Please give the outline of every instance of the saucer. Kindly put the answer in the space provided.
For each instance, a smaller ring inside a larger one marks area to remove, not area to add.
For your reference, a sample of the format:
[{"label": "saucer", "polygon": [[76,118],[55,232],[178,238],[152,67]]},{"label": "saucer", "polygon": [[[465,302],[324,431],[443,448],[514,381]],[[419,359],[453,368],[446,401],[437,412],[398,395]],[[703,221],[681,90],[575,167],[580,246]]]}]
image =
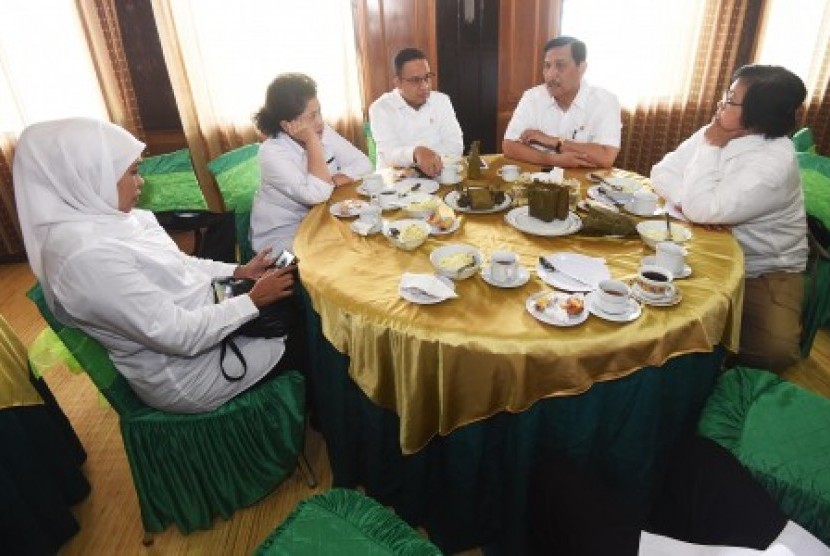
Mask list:
[{"label": "saucer", "polygon": [[370,205],[365,201],[357,199],[348,199],[343,201],[337,202],[329,207],[329,211],[333,216],[341,218],[351,218],[356,217],[361,213],[359,212]]},{"label": "saucer", "polygon": [[361,221],[355,220],[349,224],[350,229],[356,234],[366,236],[373,235],[381,231],[382,227],[382,222],[380,219],[364,234],[356,229],[356,225]]},{"label": "saucer", "polygon": [[660,216],[665,213],[665,209],[661,206],[657,206],[653,211],[649,212],[641,212],[633,210],[633,200],[623,205],[623,209],[628,213],[640,217],[647,217]]},{"label": "saucer", "polygon": [[[579,325],[587,319],[590,312],[586,306],[581,313],[577,315],[567,317],[566,320],[561,321],[556,319],[551,315],[546,312],[540,312],[535,307],[535,299],[543,295],[550,295],[550,291],[543,291],[530,295],[525,302],[526,309],[533,317],[542,322],[548,324],[561,327],[567,327]],[[570,294],[555,294],[557,298],[566,297]]]},{"label": "saucer", "polygon": [[516,275],[513,281],[508,283],[497,282],[492,279],[490,267],[486,266],[482,268],[481,273],[482,279],[487,283],[495,287],[508,288],[514,288],[522,286],[528,282],[530,274],[527,268],[521,265],[519,265]]},{"label": "saucer", "polygon": [[643,292],[640,288],[636,283],[631,286],[631,296],[645,304],[660,307],[666,307],[676,305],[682,300],[682,296],[679,290],[675,288],[675,294],[671,297],[656,297]]},{"label": "saucer", "polygon": [[620,313],[608,313],[603,310],[597,302],[598,292],[594,291],[586,294],[586,301],[589,311],[596,316],[605,320],[624,323],[633,321],[640,317],[642,313],[642,306],[634,299],[628,298],[628,306],[626,310]]},{"label": "saucer", "polygon": [[[682,272],[678,274],[672,273],[675,279],[683,279],[689,277],[692,273],[692,269],[688,264],[684,264],[684,268]],[[650,255],[643,257],[642,262],[643,265],[656,265],[656,256]]]}]

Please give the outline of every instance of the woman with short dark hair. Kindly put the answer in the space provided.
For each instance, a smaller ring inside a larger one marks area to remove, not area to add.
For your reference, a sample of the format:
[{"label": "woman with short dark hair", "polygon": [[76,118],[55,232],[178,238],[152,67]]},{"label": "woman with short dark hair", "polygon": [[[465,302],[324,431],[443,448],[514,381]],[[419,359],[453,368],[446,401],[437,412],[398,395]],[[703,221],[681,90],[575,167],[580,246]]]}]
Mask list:
[{"label": "woman with short dark hair", "polygon": [[373,170],[372,164],[363,153],[323,122],[315,82],[305,74],[287,73],[277,77],[268,87],[265,104],[253,118],[259,130],[268,137],[259,150],[261,185],[253,203],[251,218],[251,243],[255,252],[270,246],[277,253],[284,249],[291,249],[293,240],[300,223],[312,206],[328,200],[334,188],[350,183]]},{"label": "woman with short dark hair", "polygon": [[800,320],[804,270],[807,258],[806,219],[798,165],[792,142],[787,136],[796,126],[796,114],[807,94],[801,79],[781,66],[750,65],[738,69],[712,120],[651,169],[651,180],[656,190],[695,223],[730,229],[744,252],[746,276],[739,359],[741,363],[777,371],[783,370],[799,359]]}]

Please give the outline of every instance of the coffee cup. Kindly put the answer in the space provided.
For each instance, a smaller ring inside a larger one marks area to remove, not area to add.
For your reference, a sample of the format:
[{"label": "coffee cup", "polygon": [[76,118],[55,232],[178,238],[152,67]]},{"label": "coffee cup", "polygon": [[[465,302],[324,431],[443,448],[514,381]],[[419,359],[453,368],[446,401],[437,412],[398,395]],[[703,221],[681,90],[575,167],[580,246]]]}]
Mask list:
[{"label": "coffee cup", "polygon": [[510,251],[502,250],[498,251],[494,251],[491,256],[490,277],[494,282],[502,284],[509,284],[515,281],[518,271],[518,258],[516,254]]},{"label": "coffee cup", "polygon": [[643,265],[639,270],[638,274],[635,281],[641,292],[645,296],[657,299],[668,298],[672,298],[676,292],[676,286],[672,283],[673,275],[670,270],[656,265]]},{"label": "coffee cup", "polygon": [[450,162],[444,162],[439,179],[440,183],[446,185],[458,183],[461,179],[461,173],[463,169],[462,165],[460,163]]},{"label": "coffee cup", "polygon": [[374,225],[380,220],[381,214],[381,208],[376,205],[369,205],[360,210],[359,215],[359,221],[369,224]]},{"label": "coffee cup", "polygon": [[373,199],[381,209],[385,210],[389,209],[398,208],[398,204],[399,196],[395,190],[382,190],[373,197]]},{"label": "coffee cup", "polygon": [[383,176],[379,174],[370,174],[363,178],[363,183],[362,181],[363,189],[370,195],[378,193],[385,187],[385,184]]},{"label": "coffee cup", "polygon": [[675,276],[682,274],[685,267],[685,260],[686,250],[682,247],[672,242],[660,242],[656,244],[656,251],[655,264],[670,271]]},{"label": "coffee cup", "polygon": [[658,196],[654,192],[643,190],[638,190],[633,195],[630,206],[633,213],[644,215],[650,215],[654,213],[657,207]]},{"label": "coffee cup", "polygon": [[505,165],[498,169],[497,174],[506,182],[512,182],[516,181],[519,177],[520,173],[520,168],[516,165]]},{"label": "coffee cup", "polygon": [[628,303],[630,292],[628,285],[624,282],[617,280],[608,279],[600,282],[598,286],[596,299],[599,309],[609,314],[619,314],[623,313],[628,309],[629,303]]}]

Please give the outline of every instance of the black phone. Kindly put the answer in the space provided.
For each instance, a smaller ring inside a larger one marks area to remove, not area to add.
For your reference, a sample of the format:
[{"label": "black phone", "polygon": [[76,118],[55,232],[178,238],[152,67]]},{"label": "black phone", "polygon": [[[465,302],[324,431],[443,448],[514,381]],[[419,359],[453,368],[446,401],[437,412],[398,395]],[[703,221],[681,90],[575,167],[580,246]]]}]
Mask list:
[{"label": "black phone", "polygon": [[540,171],[543,172],[551,172],[554,168],[554,166],[542,166]]},{"label": "black phone", "polygon": [[298,261],[297,257],[292,253],[284,248],[281,253],[277,257],[274,262],[275,268],[283,268],[292,264],[296,264]]}]

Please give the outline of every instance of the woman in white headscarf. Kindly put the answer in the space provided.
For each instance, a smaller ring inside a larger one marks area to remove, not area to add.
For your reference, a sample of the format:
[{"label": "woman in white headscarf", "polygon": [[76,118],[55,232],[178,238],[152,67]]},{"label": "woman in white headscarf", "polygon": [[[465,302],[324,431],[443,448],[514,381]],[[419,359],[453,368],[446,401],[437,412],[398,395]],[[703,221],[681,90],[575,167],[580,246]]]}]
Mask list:
[{"label": "woman in white headscarf", "polygon": [[[133,209],[143,183],[136,170],[144,144],[116,125],[89,119],[76,118],[35,124],[25,129],[19,140],[13,166],[16,201],[29,262],[42,287],[49,306],[60,321],[80,328],[106,346],[113,362],[142,400],[157,409],[189,413],[212,410],[257,382],[277,364],[285,352],[285,339],[234,338],[248,364],[246,373],[237,357],[227,357],[223,365],[229,376],[245,375],[238,381],[227,381],[220,369],[220,341],[257,314],[259,308],[291,294],[293,268],[277,271],[266,271],[271,262],[265,250],[244,267],[188,256],[179,250],[148,210]],[[214,276],[258,279],[250,293],[215,304],[211,282]]]}]

